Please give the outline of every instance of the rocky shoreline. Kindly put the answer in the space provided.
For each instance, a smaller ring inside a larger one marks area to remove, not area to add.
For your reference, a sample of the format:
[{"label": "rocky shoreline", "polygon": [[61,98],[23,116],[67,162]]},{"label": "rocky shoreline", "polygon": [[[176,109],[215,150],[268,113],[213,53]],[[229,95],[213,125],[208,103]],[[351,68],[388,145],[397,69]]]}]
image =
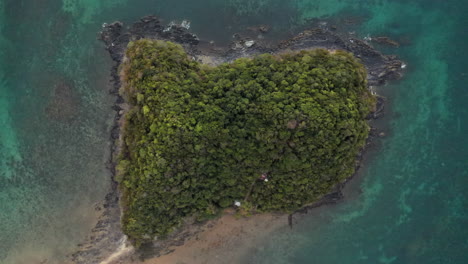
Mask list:
[{"label": "rocky shoreline", "polygon": [[[368,84],[370,89],[376,86],[384,85],[388,80],[400,79],[405,64],[394,56],[383,55],[365,41],[356,38],[346,33],[338,33],[334,29],[318,28],[304,31],[292,38],[275,45],[261,39],[255,40],[249,37],[238,34],[234,35],[231,44],[226,46],[216,46],[213,42],[201,40],[194,34],[189,31],[187,23],[165,25],[156,16],[146,16],[127,28],[120,22],[104,24],[100,37],[115,64],[111,70],[111,94],[117,96],[113,109],[116,113],[111,134],[112,145],[111,150],[111,157],[107,166],[115,176],[116,162],[120,147],[120,123],[127,107],[124,100],[119,94],[120,85],[119,66],[123,60],[127,44],[131,41],[143,38],[167,40],[181,44],[193,59],[209,64],[215,65],[225,62],[229,62],[241,57],[247,57],[265,53],[278,53],[305,49],[322,48],[333,50],[341,49],[352,53],[363,62],[368,72]],[[73,263],[82,264],[107,263],[102,261],[127,242],[120,228],[120,220],[119,193],[116,179],[112,179],[112,188],[102,205],[97,205],[95,209],[101,212],[101,216],[87,241],[79,245],[77,251],[69,256]],[[171,253],[172,247],[184,244],[187,239],[209,228],[206,224],[187,223],[187,225],[163,241],[157,241],[147,247],[139,253],[144,257],[153,257]],[[292,228],[295,216],[307,213],[310,209],[324,205],[336,203],[343,199],[342,188],[351,177],[344,182],[336,186],[331,192],[315,203],[299,210],[287,217]],[[385,98],[379,97],[376,111],[367,118],[376,119],[383,115]],[[378,132],[372,128],[366,147],[370,145]],[[357,158],[356,171],[359,167],[365,148]]]}]

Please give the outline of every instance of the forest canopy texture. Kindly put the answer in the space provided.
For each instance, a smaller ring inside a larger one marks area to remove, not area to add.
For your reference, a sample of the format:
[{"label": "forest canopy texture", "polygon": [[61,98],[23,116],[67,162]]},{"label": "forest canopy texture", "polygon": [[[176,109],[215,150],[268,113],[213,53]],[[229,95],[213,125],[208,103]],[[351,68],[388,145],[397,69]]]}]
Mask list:
[{"label": "forest canopy texture", "polygon": [[335,185],[354,173],[357,155],[364,145],[370,129],[365,119],[375,106],[375,99],[367,89],[365,68],[350,54],[343,51],[330,52],[322,49],[238,59],[234,62],[211,67],[192,60],[180,46],[170,42],[146,40],[139,40],[129,44],[121,71],[123,84],[121,92],[131,107],[126,114],[123,129],[123,147],[117,168],[123,194],[123,229],[128,236],[138,243],[165,236],[182,224],[187,217],[202,220],[215,215],[224,208],[233,206],[235,201],[241,202],[241,209],[260,212],[275,211],[289,212],[316,200],[328,192]]}]

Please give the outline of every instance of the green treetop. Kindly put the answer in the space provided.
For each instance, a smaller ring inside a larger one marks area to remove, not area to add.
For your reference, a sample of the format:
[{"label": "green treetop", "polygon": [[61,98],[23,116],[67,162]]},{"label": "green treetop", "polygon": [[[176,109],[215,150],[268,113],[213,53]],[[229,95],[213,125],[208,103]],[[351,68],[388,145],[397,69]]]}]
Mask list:
[{"label": "green treetop", "polygon": [[133,108],[125,115],[124,146],[118,166],[124,204],[123,229],[130,238],[138,242],[150,240],[155,236],[163,237],[180,225],[184,218],[193,216],[201,220],[214,215],[221,209],[232,206],[235,201],[240,201],[243,207],[260,212],[276,211],[290,212],[316,200],[328,192],[335,185],[354,173],[356,156],[363,147],[369,131],[365,118],[374,107],[375,99],[367,89],[365,68],[345,51],[330,52],[321,49],[276,55],[263,55],[253,58],[244,58],[215,67],[209,67],[190,59],[181,46],[165,41],[140,40],[129,44],[121,74],[124,84],[121,92]]}]

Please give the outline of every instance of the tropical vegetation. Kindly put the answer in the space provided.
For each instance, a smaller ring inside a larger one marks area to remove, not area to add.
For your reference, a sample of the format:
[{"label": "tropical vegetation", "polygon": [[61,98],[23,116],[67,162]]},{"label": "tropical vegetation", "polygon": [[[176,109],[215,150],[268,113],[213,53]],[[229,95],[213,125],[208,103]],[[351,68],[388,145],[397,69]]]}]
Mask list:
[{"label": "tropical vegetation", "polygon": [[123,146],[117,168],[121,188],[123,192],[123,231],[134,241],[139,243],[167,236],[187,219],[203,220],[216,215],[225,208],[230,207],[237,201],[241,209],[253,212],[290,212],[315,201],[330,191],[332,187],[354,173],[357,156],[364,145],[369,131],[366,116],[374,109],[375,99],[367,88],[365,68],[348,52],[319,49],[273,55],[267,54],[251,58],[243,58],[214,67],[201,64],[190,57],[181,46],[170,42],[149,40],[138,40],[129,44],[121,70],[123,84],[121,93],[131,107],[125,115],[123,130]]}]

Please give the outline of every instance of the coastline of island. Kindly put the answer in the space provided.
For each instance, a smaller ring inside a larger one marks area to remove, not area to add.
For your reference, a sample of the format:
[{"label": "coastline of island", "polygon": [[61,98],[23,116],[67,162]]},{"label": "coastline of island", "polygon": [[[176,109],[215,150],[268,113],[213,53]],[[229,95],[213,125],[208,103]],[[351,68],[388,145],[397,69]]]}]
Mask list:
[{"label": "coastline of island", "polygon": [[[283,52],[322,48],[329,50],[344,50],[354,54],[366,66],[368,74],[367,79],[370,88],[384,84],[389,80],[401,78],[404,64],[395,57],[383,55],[364,41],[345,35],[340,35],[332,31],[320,28],[304,31],[293,38],[283,42],[274,47],[262,42],[239,36],[227,47],[218,47],[207,41],[200,40],[185,27],[177,24],[165,25],[157,18],[153,16],[143,18],[126,30],[121,22],[117,22],[103,26],[101,38],[115,63],[111,73],[113,88],[111,92],[117,98],[114,108],[116,112],[115,123],[111,133],[112,143],[112,157],[108,165],[114,176],[117,158],[120,148],[121,135],[120,131],[122,118],[128,106],[118,92],[121,86],[119,67],[124,58],[124,53],[129,42],[135,40],[143,38],[173,41],[182,45],[188,54],[198,61],[215,65],[225,62],[231,62],[238,58],[249,57],[265,53],[278,54]],[[105,262],[106,257],[118,246],[126,243],[120,225],[119,191],[115,179],[113,179],[112,192],[108,194],[102,209],[103,213],[89,240],[78,247],[81,248],[70,257],[76,263],[100,263],[90,261],[90,259],[98,260],[102,263],[125,263],[136,256],[128,250],[123,250],[126,254],[125,260],[119,259],[123,256],[114,257],[110,262]],[[225,217],[200,224],[193,224],[174,234],[164,241],[157,242],[147,251],[156,256],[169,255],[186,243],[190,244],[198,234],[205,234],[209,237],[209,231],[216,227],[222,226],[226,219],[232,218],[232,214],[227,212]],[[342,183],[337,185],[330,193],[311,205],[306,206],[290,215],[284,214],[279,215],[269,214],[251,217],[253,222],[265,222],[254,217],[270,217],[272,230],[283,225],[292,225],[294,215],[307,213],[310,209],[326,204],[334,204],[343,198],[342,189],[352,176]],[[384,111],[384,98],[378,97],[377,110],[367,118],[371,119],[380,117]],[[378,132],[373,129],[366,144],[369,145]],[[171,263],[162,260],[148,263]],[[356,159],[361,159],[366,147]],[[356,171],[361,163],[356,162]],[[214,243],[209,238],[206,243]]]}]

